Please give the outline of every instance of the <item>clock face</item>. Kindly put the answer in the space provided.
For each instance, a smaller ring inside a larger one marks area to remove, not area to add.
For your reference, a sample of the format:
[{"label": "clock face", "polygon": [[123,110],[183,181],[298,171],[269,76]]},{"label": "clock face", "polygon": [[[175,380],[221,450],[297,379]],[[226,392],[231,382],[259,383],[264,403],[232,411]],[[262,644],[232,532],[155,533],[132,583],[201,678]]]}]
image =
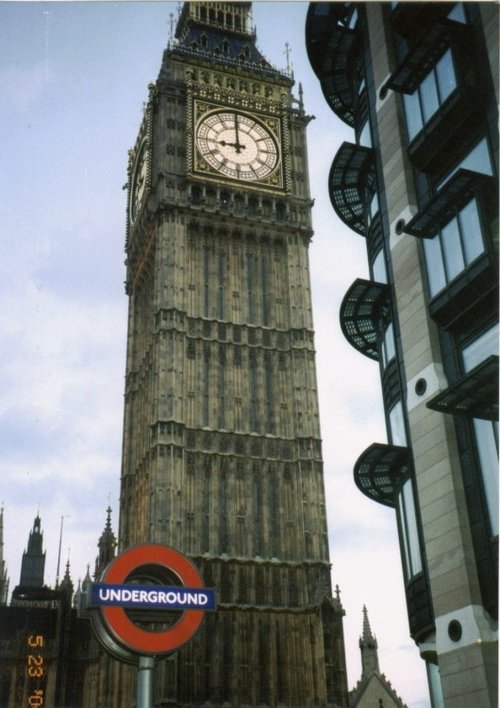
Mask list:
[{"label": "clock face", "polygon": [[143,141],[138,154],[133,171],[130,195],[130,221],[134,221],[140,209],[146,188],[147,178],[148,154],[147,141]]},{"label": "clock face", "polygon": [[232,110],[210,112],[200,120],[196,128],[196,143],[199,153],[210,166],[221,174],[234,179],[251,182],[261,180],[269,176],[279,165],[279,153],[277,141],[267,127],[251,115]]}]

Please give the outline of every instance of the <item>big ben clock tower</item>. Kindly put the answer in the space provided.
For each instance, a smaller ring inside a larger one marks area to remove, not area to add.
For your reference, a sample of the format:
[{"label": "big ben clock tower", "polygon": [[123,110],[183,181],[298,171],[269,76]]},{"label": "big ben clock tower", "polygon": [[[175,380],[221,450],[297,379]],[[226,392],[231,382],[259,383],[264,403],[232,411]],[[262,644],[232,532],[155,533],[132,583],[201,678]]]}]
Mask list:
[{"label": "big ben clock tower", "polygon": [[189,556],[218,595],[218,612],[206,616],[201,629],[189,645],[157,665],[155,705],[196,706],[326,706],[348,704],[340,601],[331,591],[307,249],[312,236],[305,133],[309,118],[292,94],[292,77],[273,68],[258,51],[249,22],[250,2],[191,2],[183,4],[173,44],[166,49],[158,79],[151,87],[142,127],[130,155],[126,254],[129,315],[119,542],[121,551],[137,543],[156,542],[171,545]]}]

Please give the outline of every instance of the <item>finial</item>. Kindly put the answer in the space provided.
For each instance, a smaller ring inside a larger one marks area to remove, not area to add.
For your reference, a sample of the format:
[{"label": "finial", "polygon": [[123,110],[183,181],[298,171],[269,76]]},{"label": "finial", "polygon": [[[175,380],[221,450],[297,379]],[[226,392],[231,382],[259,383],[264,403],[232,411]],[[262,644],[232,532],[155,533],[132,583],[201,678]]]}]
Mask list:
[{"label": "finial", "polygon": [[170,13],[169,18],[169,43],[172,42],[174,35],[174,17],[173,13]]},{"label": "finial", "polygon": [[290,72],[290,60],[291,48],[288,42],[286,42],[285,45],[284,53],[286,57],[287,71],[288,72]]},{"label": "finial", "polygon": [[58,588],[59,584],[60,571],[61,549],[62,544],[63,526],[63,522],[64,516],[61,516],[60,533],[58,550],[58,554],[56,574],[56,588]]},{"label": "finial", "polygon": [[303,110],[304,105],[303,102],[303,90],[302,83],[299,82],[299,88],[298,86],[299,96],[299,106],[300,110]]},{"label": "finial", "polygon": [[340,589],[338,584],[336,584],[335,588],[336,598],[339,602],[340,600]]}]

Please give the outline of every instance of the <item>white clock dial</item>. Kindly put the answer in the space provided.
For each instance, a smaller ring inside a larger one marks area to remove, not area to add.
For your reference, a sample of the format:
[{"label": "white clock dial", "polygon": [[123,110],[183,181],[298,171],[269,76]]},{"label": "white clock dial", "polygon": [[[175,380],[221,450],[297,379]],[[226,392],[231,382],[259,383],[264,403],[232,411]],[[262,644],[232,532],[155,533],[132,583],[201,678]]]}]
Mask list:
[{"label": "white clock dial", "polygon": [[199,152],[205,161],[213,168],[224,175],[238,180],[251,181],[261,180],[267,177],[277,168],[279,161],[279,153],[276,141],[269,130],[260,122],[252,116],[234,111],[226,110],[211,113],[200,120],[196,129],[196,144]]}]

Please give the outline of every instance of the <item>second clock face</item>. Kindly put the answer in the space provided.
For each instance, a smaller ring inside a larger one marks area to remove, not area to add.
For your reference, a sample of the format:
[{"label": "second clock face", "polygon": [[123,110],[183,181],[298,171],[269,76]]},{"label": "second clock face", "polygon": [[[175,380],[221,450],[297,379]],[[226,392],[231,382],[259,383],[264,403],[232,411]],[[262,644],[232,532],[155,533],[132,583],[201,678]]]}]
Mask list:
[{"label": "second clock face", "polygon": [[148,148],[145,139],[140,148],[133,170],[132,183],[130,195],[130,218],[131,222],[135,221],[143,200],[146,188],[148,161]]},{"label": "second clock face", "polygon": [[213,112],[203,117],[199,122],[196,129],[196,144],[199,152],[203,158],[213,169],[230,178],[246,181],[257,181],[267,178],[279,165],[279,153],[276,140],[267,127],[252,116],[236,111],[226,110]]}]

